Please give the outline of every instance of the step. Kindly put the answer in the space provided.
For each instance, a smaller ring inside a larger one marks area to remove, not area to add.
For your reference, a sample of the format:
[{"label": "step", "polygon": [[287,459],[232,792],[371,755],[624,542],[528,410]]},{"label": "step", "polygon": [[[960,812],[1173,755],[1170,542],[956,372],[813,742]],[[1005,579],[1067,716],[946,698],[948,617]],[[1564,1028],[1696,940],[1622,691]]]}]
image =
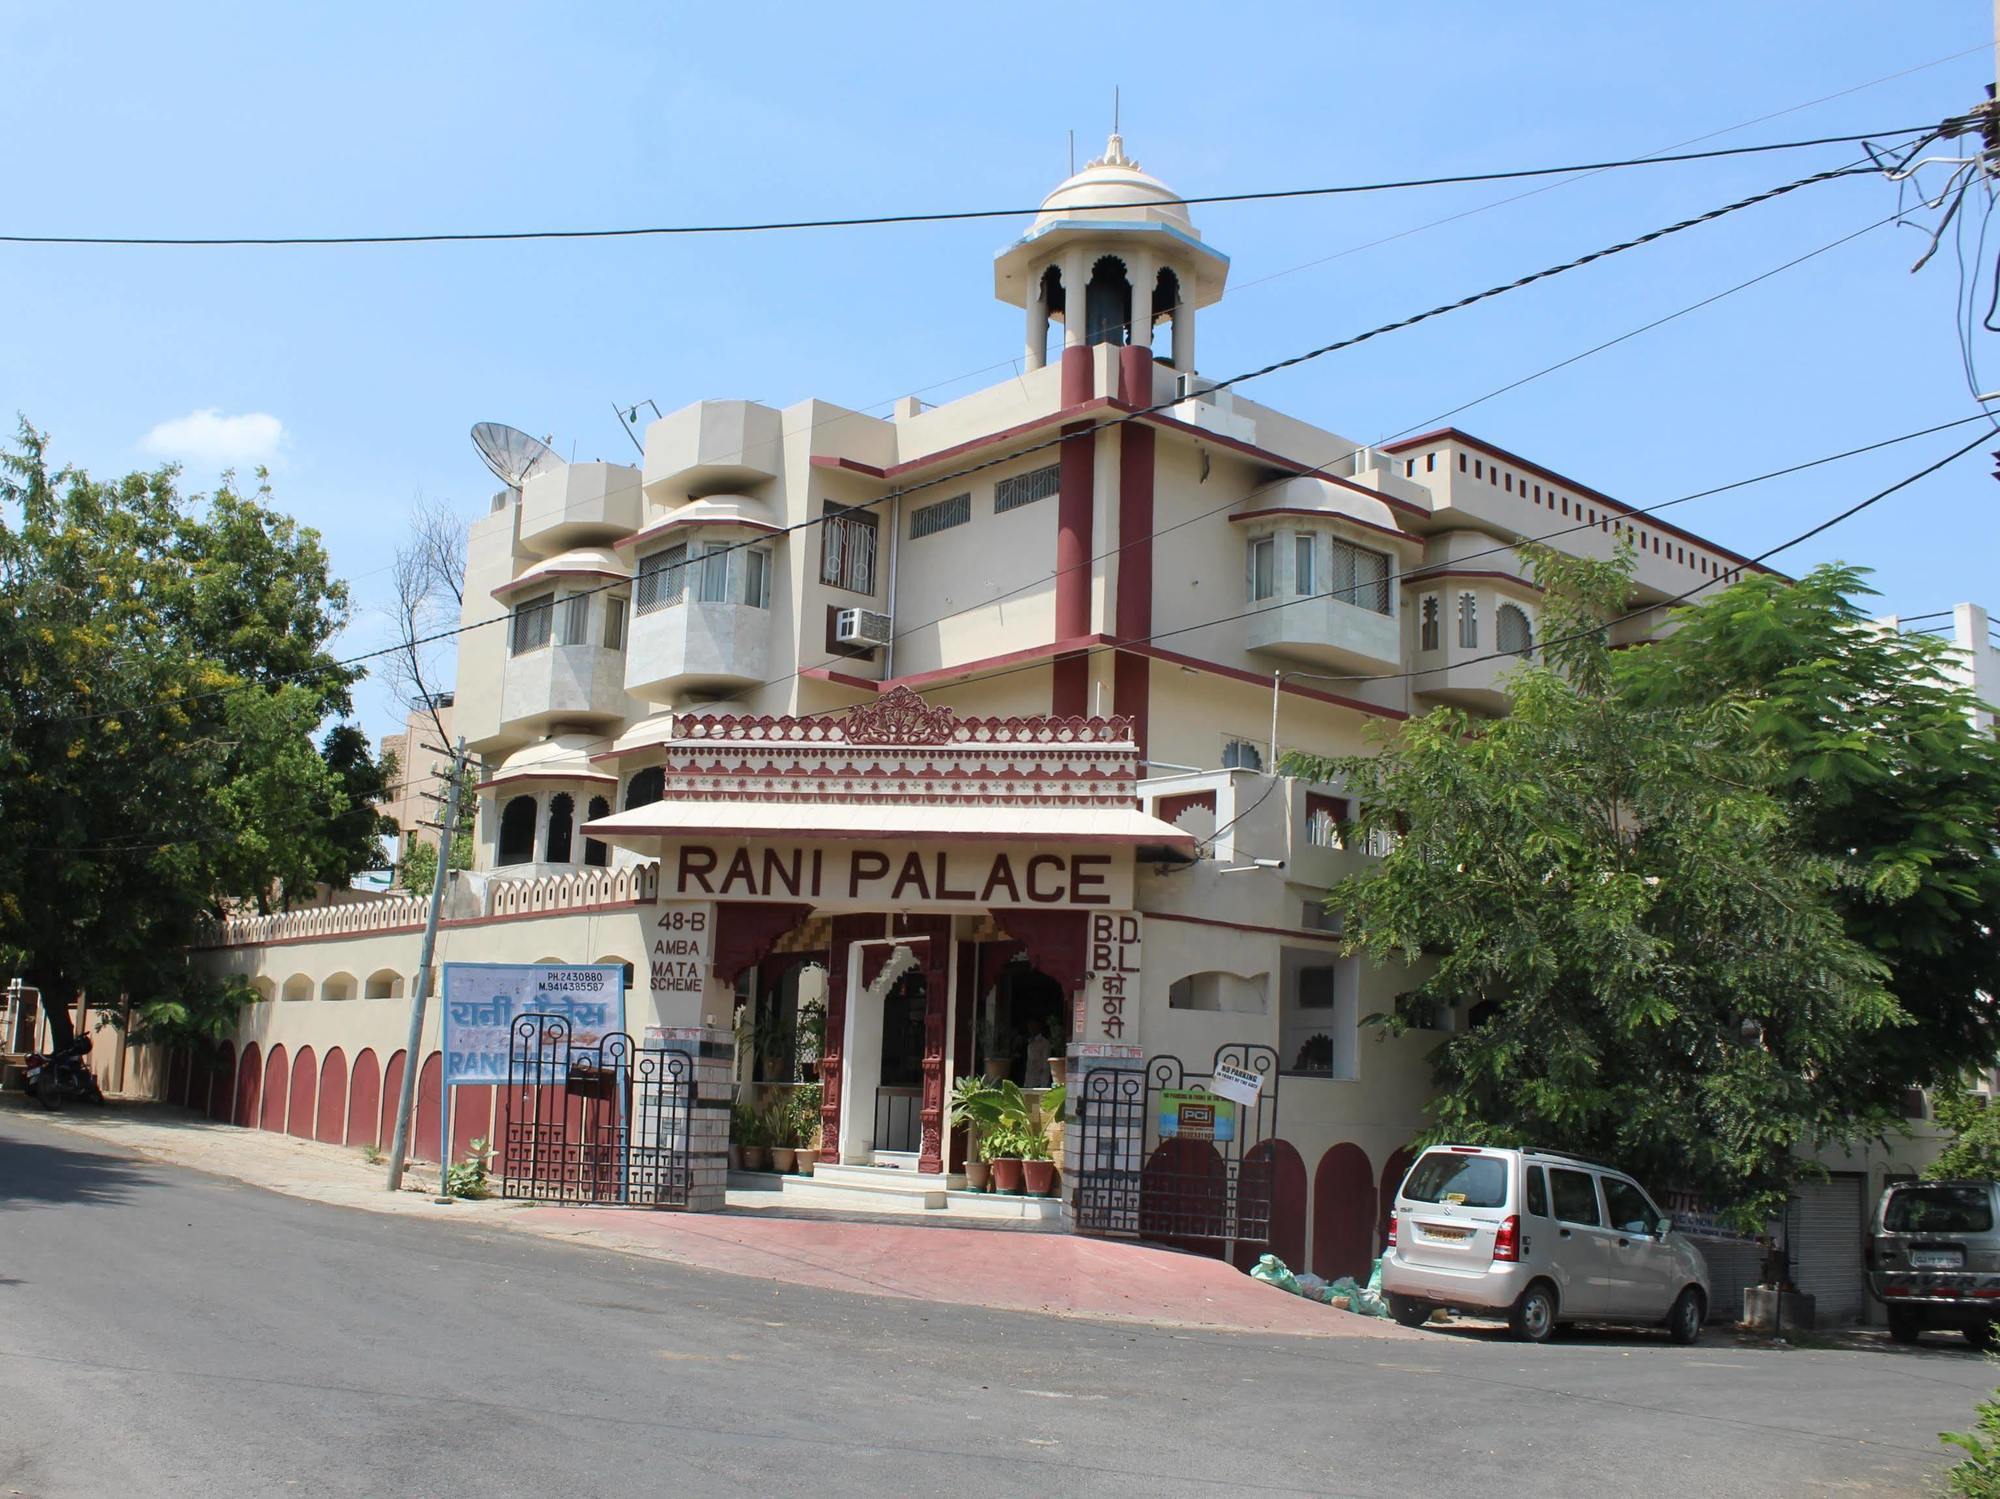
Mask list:
[{"label": "step", "polygon": [[1063,1232],[1062,1206],[1058,1199],[975,1192],[945,1186],[941,1177],[931,1176],[908,1182],[882,1181],[886,1173],[875,1168],[820,1166],[812,1177],[770,1172],[730,1171],[727,1184],[732,1192],[774,1196],[778,1201],[758,1204],[762,1210],[838,1213],[895,1214],[930,1223]]}]

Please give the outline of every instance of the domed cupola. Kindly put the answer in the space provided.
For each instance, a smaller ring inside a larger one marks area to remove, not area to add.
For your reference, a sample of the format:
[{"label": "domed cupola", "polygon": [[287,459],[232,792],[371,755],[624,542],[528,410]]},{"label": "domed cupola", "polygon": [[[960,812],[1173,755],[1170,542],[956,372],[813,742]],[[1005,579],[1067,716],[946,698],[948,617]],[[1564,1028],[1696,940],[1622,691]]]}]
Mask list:
[{"label": "domed cupola", "polygon": [[1223,293],[1229,259],[1203,243],[1180,196],[1125,155],[1121,135],[1113,133],[1103,156],[1059,184],[1044,200],[1029,230],[995,259],[995,293],[999,299],[1027,310],[1026,359],[1030,370],[1044,366],[1050,319],[1064,323],[1064,348],[1101,344],[1152,346],[1156,324],[1172,321],[1172,363],[1178,373],[1194,371],[1194,310],[1215,303]]}]

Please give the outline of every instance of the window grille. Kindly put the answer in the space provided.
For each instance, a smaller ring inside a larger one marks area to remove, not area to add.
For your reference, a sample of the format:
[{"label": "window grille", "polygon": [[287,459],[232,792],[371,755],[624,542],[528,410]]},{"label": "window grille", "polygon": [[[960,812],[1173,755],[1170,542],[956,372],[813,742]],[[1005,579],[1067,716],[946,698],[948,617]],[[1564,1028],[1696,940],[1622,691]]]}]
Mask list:
[{"label": "window grille", "polygon": [[1336,850],[1344,847],[1341,837],[1340,826],[1348,819],[1348,805],[1344,799],[1317,793],[1308,793],[1306,799],[1306,842],[1312,847]]},{"label": "window grille", "polygon": [[1056,494],[1059,488],[1060,468],[1059,464],[1004,478],[996,482],[994,494],[994,512],[1000,513],[1045,499]]},{"label": "window grille", "polygon": [[1496,616],[1496,643],[1499,651],[1517,654],[1531,660],[1533,652],[1532,627],[1527,615],[1521,608],[1511,603],[1501,605]]},{"label": "window grille", "polygon": [[873,594],[878,520],[873,514],[828,503],[825,508],[826,517],[821,527],[822,558],[820,579],[823,584],[865,594]]},{"label": "window grille", "polygon": [[550,642],[553,619],[554,596],[551,592],[517,604],[512,621],[511,655],[519,655],[545,646]]},{"label": "window grille", "polygon": [[1434,651],[1440,648],[1440,598],[1436,595],[1427,595],[1421,602],[1420,650]]},{"label": "window grille", "polygon": [[634,612],[641,615],[681,603],[685,586],[687,546],[677,545],[639,559],[635,583]]},{"label": "window grille", "polygon": [[1476,649],[1478,645],[1478,628],[1476,612],[1476,598],[1471,592],[1460,594],[1458,602],[1458,645],[1464,649]]},{"label": "window grille", "polygon": [[1262,770],[1263,756],[1259,747],[1253,743],[1239,739],[1225,740],[1220,764],[1226,769]]},{"label": "window grille", "polygon": [[1387,555],[1360,547],[1337,537],[1330,539],[1330,591],[1337,600],[1387,616],[1392,613],[1392,597],[1389,583],[1390,559]]},{"label": "window grille", "polygon": [[910,514],[910,539],[920,539],[969,522],[971,515],[971,493],[967,492],[938,502],[913,509]]}]

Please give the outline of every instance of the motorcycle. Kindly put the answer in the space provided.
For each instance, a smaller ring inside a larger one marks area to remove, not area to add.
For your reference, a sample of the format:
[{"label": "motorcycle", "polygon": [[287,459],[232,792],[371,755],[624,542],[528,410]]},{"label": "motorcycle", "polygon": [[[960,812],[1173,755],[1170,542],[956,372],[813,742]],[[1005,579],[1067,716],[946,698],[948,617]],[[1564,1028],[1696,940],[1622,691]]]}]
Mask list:
[{"label": "motorcycle", "polygon": [[50,1054],[32,1053],[27,1057],[24,1070],[27,1091],[46,1110],[55,1110],[63,1099],[74,1097],[103,1107],[105,1100],[94,1074],[86,1060],[92,1044],[87,1036],[79,1035]]}]

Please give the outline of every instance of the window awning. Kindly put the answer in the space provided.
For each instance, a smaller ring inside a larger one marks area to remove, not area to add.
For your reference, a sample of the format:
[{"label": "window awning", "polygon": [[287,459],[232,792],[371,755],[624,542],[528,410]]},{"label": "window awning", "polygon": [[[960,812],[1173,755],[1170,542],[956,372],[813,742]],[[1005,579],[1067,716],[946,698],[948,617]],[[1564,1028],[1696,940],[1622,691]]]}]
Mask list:
[{"label": "window awning", "polygon": [[1196,839],[1186,830],[1132,808],[1082,807],[926,805],[883,801],[825,802],[669,799],[633,808],[587,822],[582,830],[585,836],[628,846],[640,840],[733,837],[808,842],[826,840],[875,839],[889,841],[1115,844],[1168,848],[1192,854]]}]

